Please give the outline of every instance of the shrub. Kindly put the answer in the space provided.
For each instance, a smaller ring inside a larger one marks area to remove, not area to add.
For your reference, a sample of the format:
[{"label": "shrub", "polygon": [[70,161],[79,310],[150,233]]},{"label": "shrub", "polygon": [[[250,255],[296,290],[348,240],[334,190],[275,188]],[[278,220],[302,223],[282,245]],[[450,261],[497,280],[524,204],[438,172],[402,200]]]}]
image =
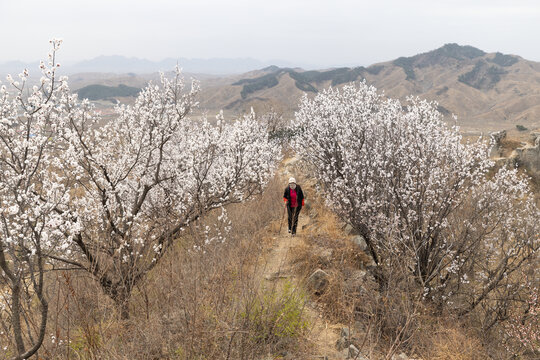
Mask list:
[{"label": "shrub", "polygon": [[493,59],[489,59],[487,60],[498,65],[506,67],[511,66],[519,61],[517,57],[509,55],[506,55],[499,52],[497,52],[494,57]]},{"label": "shrub", "polygon": [[494,85],[500,81],[502,75],[506,74],[508,72],[497,66],[489,66],[485,61],[481,60],[477,62],[472,70],[459,76],[458,80],[463,83],[477,89],[491,89]]},{"label": "shrub", "polygon": [[401,67],[404,71],[406,75],[406,80],[415,80],[416,76],[414,70],[414,58],[412,57],[401,57],[393,61],[393,65]]},{"label": "shrub", "polygon": [[249,321],[253,336],[255,336],[257,341],[262,341],[271,343],[275,343],[283,339],[299,337],[308,327],[308,322],[304,317],[304,309],[306,301],[306,294],[302,291],[294,286],[291,282],[286,282],[281,289],[264,289],[260,295],[253,304],[247,306],[248,310],[241,315]]},{"label": "shrub", "polygon": [[527,292],[522,311],[514,313],[506,327],[506,333],[509,337],[510,340],[508,346],[509,349],[515,351],[527,351],[540,353],[540,311],[539,290],[529,282],[526,287]]},{"label": "shrub", "polygon": [[257,78],[251,79],[243,79],[232,84],[235,85],[243,85],[241,92],[241,96],[244,100],[250,94],[263,89],[275,87],[279,82],[278,78],[279,72],[275,72]]},{"label": "shrub", "polygon": [[92,100],[107,99],[117,97],[135,97],[140,93],[141,89],[139,88],[127,86],[123,84],[121,84],[115,87],[100,85],[88,85],[76,91],[80,98]]}]

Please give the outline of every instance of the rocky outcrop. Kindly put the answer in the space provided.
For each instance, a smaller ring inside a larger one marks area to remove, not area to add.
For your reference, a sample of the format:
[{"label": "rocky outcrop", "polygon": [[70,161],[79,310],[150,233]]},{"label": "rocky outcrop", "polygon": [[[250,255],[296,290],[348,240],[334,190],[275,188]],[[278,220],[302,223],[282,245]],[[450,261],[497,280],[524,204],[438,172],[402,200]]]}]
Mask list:
[{"label": "rocky outcrop", "polygon": [[495,132],[490,134],[491,137],[493,141],[493,143],[492,147],[490,151],[490,157],[493,158],[498,158],[502,157],[503,150],[502,145],[502,141],[506,138],[507,134],[506,130],[502,130],[502,131]]}]

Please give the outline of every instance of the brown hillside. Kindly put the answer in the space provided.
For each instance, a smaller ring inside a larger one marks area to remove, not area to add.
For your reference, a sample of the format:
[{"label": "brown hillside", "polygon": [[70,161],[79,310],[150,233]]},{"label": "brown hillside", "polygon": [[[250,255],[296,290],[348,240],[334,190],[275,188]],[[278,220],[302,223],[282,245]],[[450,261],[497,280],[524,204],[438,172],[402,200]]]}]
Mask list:
[{"label": "brown hillside", "polygon": [[[235,77],[203,80],[203,90],[201,108],[212,111],[223,109],[232,114],[244,112],[251,107],[258,108],[265,104],[277,105],[291,116],[297,108],[298,100],[305,93],[312,96],[318,91],[331,86],[342,86],[345,82],[365,80],[389,96],[404,99],[410,94],[438,102],[444,115],[456,114],[463,129],[470,131],[481,131],[515,127],[518,123],[530,129],[540,127],[540,63],[525,60],[517,56],[483,52],[472,47],[449,44],[427,53],[378,64],[368,67],[331,69],[320,71],[309,71],[272,67]],[[306,81],[298,81],[293,78],[305,77]]]}]

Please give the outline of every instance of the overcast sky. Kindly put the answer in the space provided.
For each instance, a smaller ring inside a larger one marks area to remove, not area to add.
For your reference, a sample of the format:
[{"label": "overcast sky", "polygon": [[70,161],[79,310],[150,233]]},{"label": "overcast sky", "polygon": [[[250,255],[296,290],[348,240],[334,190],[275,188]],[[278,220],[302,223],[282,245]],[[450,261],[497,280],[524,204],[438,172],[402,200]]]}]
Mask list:
[{"label": "overcast sky", "polygon": [[64,39],[63,49],[59,55],[61,61],[69,63],[102,55],[121,55],[157,60],[172,58],[250,57],[262,60],[281,59],[300,65],[330,66],[343,65],[365,65],[431,50],[450,42],[474,46],[488,52],[498,51],[519,55],[530,60],[540,61],[540,1],[458,0],[453,1],[421,0],[223,0],[0,0],[0,46],[0,62],[11,60],[35,61],[44,57],[48,50],[48,39],[55,37]]}]

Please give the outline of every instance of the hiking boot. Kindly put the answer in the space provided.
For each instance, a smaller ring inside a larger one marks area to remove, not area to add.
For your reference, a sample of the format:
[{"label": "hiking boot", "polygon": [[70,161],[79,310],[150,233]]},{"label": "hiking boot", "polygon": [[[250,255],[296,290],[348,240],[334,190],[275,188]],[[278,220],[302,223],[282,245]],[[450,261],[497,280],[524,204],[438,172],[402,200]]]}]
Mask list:
[{"label": "hiking boot", "polygon": [[288,233],[291,233],[291,231],[292,230],[288,229]]}]

